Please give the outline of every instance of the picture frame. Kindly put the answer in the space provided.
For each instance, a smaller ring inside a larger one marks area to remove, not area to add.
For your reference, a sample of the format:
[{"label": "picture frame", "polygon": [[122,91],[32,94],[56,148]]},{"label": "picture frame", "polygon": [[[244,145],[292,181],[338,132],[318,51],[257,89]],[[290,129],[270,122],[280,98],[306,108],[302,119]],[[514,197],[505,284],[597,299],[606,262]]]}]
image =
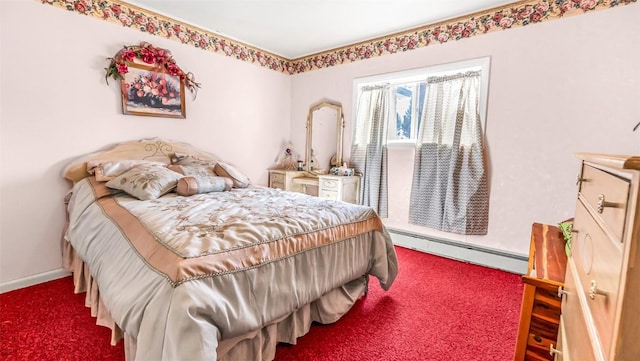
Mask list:
[{"label": "picture frame", "polygon": [[156,68],[148,65],[130,62],[127,62],[128,70],[121,81],[122,89],[122,100],[123,114],[132,115],[178,118],[186,119],[185,94],[185,88],[184,83],[179,76],[160,71]]}]

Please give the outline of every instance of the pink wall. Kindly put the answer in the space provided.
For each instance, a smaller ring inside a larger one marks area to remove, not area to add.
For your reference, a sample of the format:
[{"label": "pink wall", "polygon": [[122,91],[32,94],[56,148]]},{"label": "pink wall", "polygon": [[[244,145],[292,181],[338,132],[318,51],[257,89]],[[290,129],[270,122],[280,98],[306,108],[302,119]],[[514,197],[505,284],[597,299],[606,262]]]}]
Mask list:
[{"label": "pink wall", "polygon": [[[61,177],[61,171],[69,160],[84,153],[91,152],[115,142],[156,136],[188,142],[214,153],[238,166],[256,183],[266,185],[268,167],[273,163],[282,143],[290,132],[290,76],[167,40],[29,0],[0,1],[1,45],[0,58],[2,79],[0,152],[1,156],[0,192],[0,283],[59,269],[61,265],[59,240],[64,222],[63,198],[69,186]],[[121,115],[119,86],[114,82],[104,83],[104,68],[109,64],[105,58],[112,56],[124,45],[136,44],[145,40],[157,46],[170,49],[179,65],[185,70],[193,72],[202,86],[195,102],[187,96],[187,119],[177,119]]]},{"label": "pink wall", "polygon": [[[523,255],[527,255],[531,222],[541,222],[553,224],[572,216],[575,205],[575,180],[578,164],[573,155],[577,151],[631,154],[640,155],[640,131],[632,132],[632,128],[640,119],[640,51],[640,3],[627,6],[479,36],[455,42],[430,46],[405,53],[383,56],[350,64],[293,76],[291,107],[293,139],[304,140],[304,116],[308,105],[324,97],[342,102],[346,116],[346,134],[350,134],[353,115],[353,79],[373,75],[487,56],[492,57],[486,135],[490,165],[490,207],[489,230],[487,236],[459,236],[407,224],[407,220],[414,150],[405,148],[390,148],[389,162],[390,214],[385,222],[388,226],[436,237],[456,240]],[[346,136],[345,149],[350,150],[350,137]]]}]

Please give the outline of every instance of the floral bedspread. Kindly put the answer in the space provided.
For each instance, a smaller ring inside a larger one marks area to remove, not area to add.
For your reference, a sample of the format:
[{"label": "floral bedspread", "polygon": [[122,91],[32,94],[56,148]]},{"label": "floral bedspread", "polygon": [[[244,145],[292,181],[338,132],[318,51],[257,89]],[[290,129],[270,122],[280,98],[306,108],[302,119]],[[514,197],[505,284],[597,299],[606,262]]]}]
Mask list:
[{"label": "floral bedspread", "polygon": [[87,178],[75,184],[68,207],[69,225],[66,237],[99,284],[102,299],[120,328],[137,340],[137,359],[206,359],[215,354],[218,341],[240,336],[269,324],[344,284],[370,274],[376,276],[385,290],[389,288],[397,273],[397,262],[392,243],[377,214],[370,208],[270,188],[256,187],[182,197],[172,193],[155,200],[141,201],[122,193],[114,194],[92,178]]}]

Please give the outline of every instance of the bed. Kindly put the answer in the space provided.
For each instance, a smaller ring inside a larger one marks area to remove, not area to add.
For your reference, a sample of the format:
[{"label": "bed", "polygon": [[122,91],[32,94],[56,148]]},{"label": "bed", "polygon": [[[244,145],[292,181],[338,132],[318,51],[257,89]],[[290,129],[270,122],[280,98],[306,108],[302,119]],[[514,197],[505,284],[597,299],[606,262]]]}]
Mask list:
[{"label": "bed", "polygon": [[392,285],[398,270],[396,254],[389,236],[377,214],[371,208],[253,185],[237,168],[211,154],[186,143],[155,138],[123,142],[75,159],[64,169],[63,176],[73,184],[66,197],[67,221],[62,240],[65,267],[73,274],[76,292],[86,292],[86,302],[99,324],[112,329],[112,345],[124,338],[127,360],[273,360],[278,342],[295,344],[297,339],[308,332],[312,322],[333,323],[345,314],[360,297],[366,294],[370,276],[374,276],[385,291]]}]

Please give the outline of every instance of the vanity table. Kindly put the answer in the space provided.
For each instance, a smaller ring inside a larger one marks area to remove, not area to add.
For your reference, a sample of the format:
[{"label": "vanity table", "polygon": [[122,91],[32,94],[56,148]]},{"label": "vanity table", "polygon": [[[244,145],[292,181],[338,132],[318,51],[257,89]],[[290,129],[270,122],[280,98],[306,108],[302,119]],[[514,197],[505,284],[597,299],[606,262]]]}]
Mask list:
[{"label": "vanity table", "polygon": [[356,175],[352,176],[318,175],[310,176],[306,171],[285,170],[273,169],[269,171],[269,187],[290,191],[298,192],[329,199],[338,200],[355,204],[359,204],[360,176]]},{"label": "vanity table", "polygon": [[[343,201],[356,204],[360,204],[360,187],[361,179],[360,175],[346,176],[340,176],[329,174],[326,169],[322,170],[313,167],[338,166],[343,164],[342,160],[344,120],[341,104],[325,101],[312,106],[309,110],[306,125],[306,142],[304,170],[269,169],[269,187],[298,192],[329,199]],[[314,162],[314,158],[320,160]],[[316,144],[312,143],[316,139]]]}]

